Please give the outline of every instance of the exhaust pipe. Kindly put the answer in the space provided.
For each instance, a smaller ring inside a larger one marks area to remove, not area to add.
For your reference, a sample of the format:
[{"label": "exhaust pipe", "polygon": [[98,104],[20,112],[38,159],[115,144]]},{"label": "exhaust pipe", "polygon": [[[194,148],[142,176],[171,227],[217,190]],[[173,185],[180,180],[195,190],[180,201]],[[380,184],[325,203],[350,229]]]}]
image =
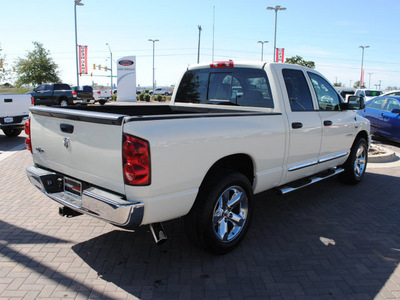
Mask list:
[{"label": "exhaust pipe", "polygon": [[167,238],[167,236],[162,225],[162,223],[154,223],[149,225],[154,239],[157,245],[160,245],[166,242]]},{"label": "exhaust pipe", "polygon": [[59,207],[59,215],[64,216],[68,218],[76,217],[77,216],[82,215],[82,213],[76,211],[68,207],[64,206],[63,207]]}]

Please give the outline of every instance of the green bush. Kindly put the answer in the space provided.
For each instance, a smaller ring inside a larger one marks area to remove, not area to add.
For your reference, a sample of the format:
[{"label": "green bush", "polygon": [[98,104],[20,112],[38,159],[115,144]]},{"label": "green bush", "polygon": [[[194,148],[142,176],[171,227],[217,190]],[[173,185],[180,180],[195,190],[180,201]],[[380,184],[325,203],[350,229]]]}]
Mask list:
[{"label": "green bush", "polygon": [[146,102],[150,102],[151,96],[149,94],[145,94],[144,98]]},{"label": "green bush", "polygon": [[142,93],[142,94],[139,95],[139,99],[140,101],[144,101],[144,96],[146,95]]},{"label": "green bush", "polygon": [[156,95],[155,100],[159,102],[161,102],[163,97],[160,95]]},{"label": "green bush", "polygon": [[114,93],[111,97],[111,101],[116,101],[117,99],[117,95],[115,94]]}]

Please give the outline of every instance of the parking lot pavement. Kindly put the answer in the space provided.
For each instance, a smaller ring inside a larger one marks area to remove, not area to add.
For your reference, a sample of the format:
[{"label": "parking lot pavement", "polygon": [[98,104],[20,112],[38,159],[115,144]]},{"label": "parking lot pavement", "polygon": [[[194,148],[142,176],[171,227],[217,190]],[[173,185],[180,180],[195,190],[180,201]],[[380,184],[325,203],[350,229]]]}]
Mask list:
[{"label": "parking lot pavement", "polygon": [[146,226],[134,233],[117,228],[85,215],[70,219],[58,217],[58,205],[37,191],[27,180],[24,169],[32,163],[31,155],[23,149],[0,161],[0,299],[220,299],[391,299],[400,298],[400,205],[399,167],[369,169],[363,182],[356,186],[344,186],[334,178],[281,197],[269,191],[256,197],[256,214],[247,236],[241,245],[233,252],[223,256],[210,255],[193,246],[186,237],[181,219],[164,224],[170,239],[163,245],[156,247]]}]

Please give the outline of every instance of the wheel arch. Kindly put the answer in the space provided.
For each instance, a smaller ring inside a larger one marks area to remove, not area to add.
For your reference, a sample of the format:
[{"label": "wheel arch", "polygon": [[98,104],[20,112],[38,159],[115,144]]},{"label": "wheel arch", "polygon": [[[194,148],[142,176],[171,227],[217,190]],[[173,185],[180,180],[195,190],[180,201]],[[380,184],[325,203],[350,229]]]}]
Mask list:
[{"label": "wheel arch", "polygon": [[249,180],[252,185],[254,182],[254,164],[252,159],[249,155],[242,153],[238,154],[235,154],[224,157],[220,159],[216,162],[213,165],[208,171],[205,176],[201,185],[208,179],[210,178],[221,169],[236,171],[241,173],[245,175]]},{"label": "wheel arch", "polygon": [[353,142],[352,148],[356,142],[361,138],[364,138],[366,140],[368,147],[370,143],[370,139],[368,133],[364,130],[363,130],[359,132]]}]

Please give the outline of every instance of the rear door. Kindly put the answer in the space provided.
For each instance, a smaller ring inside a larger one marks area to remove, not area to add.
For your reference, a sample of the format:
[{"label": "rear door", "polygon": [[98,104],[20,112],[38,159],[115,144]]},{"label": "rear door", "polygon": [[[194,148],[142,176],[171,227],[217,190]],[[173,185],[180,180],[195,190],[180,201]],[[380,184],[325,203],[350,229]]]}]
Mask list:
[{"label": "rear door", "polygon": [[322,128],[320,119],[314,103],[306,77],[302,69],[294,66],[290,68],[283,66],[280,72],[283,79],[283,91],[286,109],[289,124],[289,141],[287,165],[287,172],[285,182],[289,182],[313,174],[317,164],[321,144]]},{"label": "rear door", "polygon": [[124,184],[122,166],[122,125],[124,116],[115,114],[93,112],[61,108],[35,107],[31,110],[31,130],[33,157],[35,164],[63,174],[69,177],[114,191],[120,193],[124,193]]}]

